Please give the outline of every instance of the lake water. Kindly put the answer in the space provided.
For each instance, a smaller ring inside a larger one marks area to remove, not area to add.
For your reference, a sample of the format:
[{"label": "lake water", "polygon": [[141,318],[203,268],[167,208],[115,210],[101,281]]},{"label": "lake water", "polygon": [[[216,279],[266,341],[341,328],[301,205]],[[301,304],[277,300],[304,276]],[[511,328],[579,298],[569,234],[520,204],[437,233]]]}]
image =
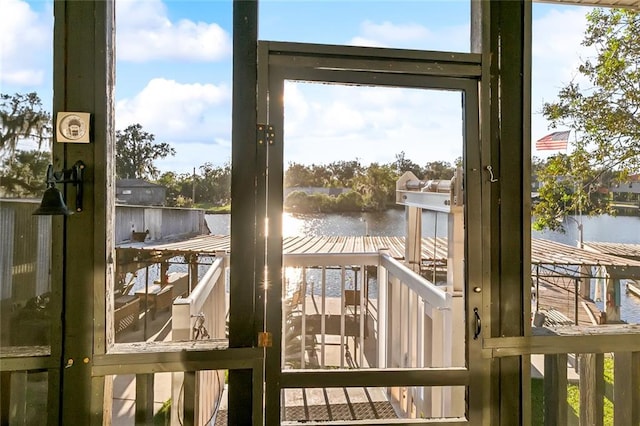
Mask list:
[{"label": "lake water", "polygon": [[[355,236],[362,235],[385,236],[404,236],[404,210],[394,210],[382,212],[370,213],[324,214],[293,214],[285,213],[283,217],[283,236],[301,235],[314,236]],[[542,232],[532,231],[532,238],[543,238],[570,245],[577,245],[579,237],[577,221],[583,221],[583,240],[597,242],[640,243],[640,216],[605,216],[587,217],[567,219],[565,223],[566,233],[546,231]],[[424,211],[422,237],[447,237],[447,214]],[[621,303],[621,318],[630,323],[640,323],[640,298],[623,293]],[[230,234],[230,215],[206,215],[206,220],[212,234]],[[599,308],[603,308],[601,303],[596,302]],[[313,276],[308,279],[314,280]]]}]

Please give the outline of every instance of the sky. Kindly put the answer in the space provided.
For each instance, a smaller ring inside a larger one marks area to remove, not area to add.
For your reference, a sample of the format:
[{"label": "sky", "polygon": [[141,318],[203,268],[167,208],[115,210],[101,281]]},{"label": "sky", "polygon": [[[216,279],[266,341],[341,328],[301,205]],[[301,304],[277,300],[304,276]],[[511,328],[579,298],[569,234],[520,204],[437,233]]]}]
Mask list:
[{"label": "sky", "polygon": [[[155,162],[161,170],[188,173],[207,162],[220,167],[231,160],[232,36],[232,0],[116,0],[116,128],[120,130],[138,122],[160,142],[167,142],[176,149],[176,155]],[[434,161],[452,162],[462,154],[461,97],[459,93],[419,89],[344,86],[289,82],[285,85],[285,163],[319,164],[356,159],[363,164],[392,162],[401,151],[409,159],[421,165]],[[461,0],[424,0],[402,1],[368,0],[348,1],[326,0],[262,0],[259,7],[259,39],[268,40],[463,52],[469,52],[469,2]],[[39,94],[46,109],[51,110],[53,0],[0,0],[0,92],[9,94],[35,91]],[[537,140],[552,131],[540,113],[543,103],[555,100],[559,89],[576,77],[578,63],[590,54],[580,44],[585,30],[585,7],[535,3],[534,7],[532,91],[532,141]],[[543,158],[554,152],[537,152],[532,142],[533,155]]]}]

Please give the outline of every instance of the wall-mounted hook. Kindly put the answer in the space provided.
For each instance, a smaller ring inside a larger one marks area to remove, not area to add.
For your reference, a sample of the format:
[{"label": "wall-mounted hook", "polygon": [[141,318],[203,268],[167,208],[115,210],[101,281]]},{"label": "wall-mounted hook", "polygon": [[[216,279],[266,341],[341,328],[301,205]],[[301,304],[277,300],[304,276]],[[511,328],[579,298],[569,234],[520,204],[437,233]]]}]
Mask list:
[{"label": "wall-mounted hook", "polygon": [[490,182],[493,183],[498,181],[498,179],[494,177],[493,170],[492,166],[491,165],[487,165],[486,168],[490,175]]}]

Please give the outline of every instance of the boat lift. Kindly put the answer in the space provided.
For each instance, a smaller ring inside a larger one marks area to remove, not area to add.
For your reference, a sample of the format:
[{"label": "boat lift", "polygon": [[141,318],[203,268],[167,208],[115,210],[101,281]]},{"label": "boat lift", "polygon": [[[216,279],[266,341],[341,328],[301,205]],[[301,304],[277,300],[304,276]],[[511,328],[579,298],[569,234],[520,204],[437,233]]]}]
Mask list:
[{"label": "boat lift", "polygon": [[458,168],[452,180],[420,180],[411,172],[405,172],[396,183],[396,204],[405,206],[405,261],[409,267],[418,272],[421,260],[422,224],[422,209],[447,214],[448,233],[447,238],[447,290],[453,292],[462,292],[464,288],[464,220],[462,180],[462,170]]}]

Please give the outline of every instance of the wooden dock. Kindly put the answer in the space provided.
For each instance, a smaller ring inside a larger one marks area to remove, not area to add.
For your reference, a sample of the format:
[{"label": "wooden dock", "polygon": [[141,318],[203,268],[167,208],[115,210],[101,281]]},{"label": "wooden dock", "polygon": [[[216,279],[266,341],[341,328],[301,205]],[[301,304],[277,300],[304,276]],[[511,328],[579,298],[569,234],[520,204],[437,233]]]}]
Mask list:
[{"label": "wooden dock", "polygon": [[[298,290],[297,300],[283,301],[285,331],[283,335],[283,369],[364,369],[378,367],[377,301],[368,297],[378,297],[375,293],[363,296],[365,304],[359,306],[361,288],[353,288],[358,279],[347,285],[344,272],[337,296],[323,298],[318,292],[311,294],[303,283],[307,281],[304,271],[295,289],[285,289],[290,298]],[[576,295],[576,283],[592,275],[591,268],[598,266],[617,268],[621,271],[640,269],[640,261],[585,250],[553,242],[534,240],[532,244],[532,277],[538,281],[534,306],[549,319],[548,325],[582,326],[597,324],[600,317],[599,310],[594,302]],[[386,392],[380,388],[341,388],[283,389],[282,421],[294,423],[331,421],[336,422],[355,420],[365,422],[377,419],[390,419],[398,417]],[[284,267],[327,268],[347,265],[377,265],[380,248],[385,248],[393,258],[402,259],[404,255],[404,238],[400,237],[293,237],[282,240]],[[138,264],[166,262],[173,257],[199,258],[191,255],[228,256],[230,248],[230,236],[209,235],[182,241],[159,243],[131,243],[118,247],[118,252],[124,256],[118,260]],[[422,265],[430,265],[436,272],[447,265],[447,239],[426,239],[422,241]],[[155,322],[162,318],[154,318],[150,313],[141,318],[136,333],[144,336],[138,341],[166,339],[171,329]],[[214,424],[226,424],[224,401]],[[415,345],[426,348],[431,343],[422,340]],[[353,292],[350,297],[343,289]]]},{"label": "wooden dock", "polygon": [[576,300],[575,288],[572,280],[568,279],[554,278],[558,281],[553,285],[545,283],[538,286],[538,301],[535,300],[535,293],[532,298],[532,311],[534,311],[536,302],[539,311],[543,312],[548,318],[547,322],[553,325],[579,325],[584,326],[597,325],[600,313],[600,310],[592,300],[583,298],[578,295]]}]

